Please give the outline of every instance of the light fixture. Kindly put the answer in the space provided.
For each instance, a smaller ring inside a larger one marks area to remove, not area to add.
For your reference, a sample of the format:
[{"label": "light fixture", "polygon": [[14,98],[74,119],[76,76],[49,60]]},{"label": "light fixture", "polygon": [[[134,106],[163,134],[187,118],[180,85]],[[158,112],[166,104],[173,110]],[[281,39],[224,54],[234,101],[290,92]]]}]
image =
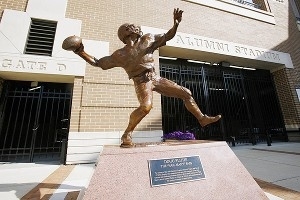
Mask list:
[{"label": "light fixture", "polygon": [[229,67],[233,68],[242,69],[244,68],[239,66],[230,65]]},{"label": "light fixture", "polygon": [[201,61],[191,60],[187,60],[189,62],[194,63],[205,64],[209,64],[207,62]]},{"label": "light fixture", "polygon": [[224,91],[226,89],[222,88],[209,88],[209,90],[220,91]]},{"label": "light fixture", "polygon": [[220,64],[222,67],[230,67],[230,63],[225,61],[221,61]]},{"label": "light fixture", "polygon": [[41,88],[41,86],[37,86],[39,87],[35,87],[28,90],[29,91],[31,91]]},{"label": "light fixture", "polygon": [[244,67],[240,66],[230,65],[231,68],[235,68],[249,70],[257,70],[254,68]]},{"label": "light fixture", "polygon": [[170,57],[160,56],[159,57],[159,58],[171,60],[177,60],[177,58]]},{"label": "light fixture", "polygon": [[254,68],[243,67],[243,69],[248,70],[257,70]]},{"label": "light fixture", "polygon": [[187,60],[188,62],[195,63],[204,64],[212,66],[213,65],[218,65],[215,63],[204,61],[191,60]]},{"label": "light fixture", "polygon": [[38,86],[38,82],[36,81],[32,81],[31,83],[31,87],[37,87]]}]

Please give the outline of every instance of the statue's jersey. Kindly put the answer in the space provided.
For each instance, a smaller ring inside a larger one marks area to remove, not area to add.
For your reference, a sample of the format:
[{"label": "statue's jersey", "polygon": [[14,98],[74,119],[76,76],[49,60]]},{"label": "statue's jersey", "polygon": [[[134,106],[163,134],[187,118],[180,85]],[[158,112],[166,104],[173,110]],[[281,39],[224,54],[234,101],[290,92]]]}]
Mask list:
[{"label": "statue's jersey", "polygon": [[132,46],[128,46],[128,45],[114,52],[113,57],[117,59],[121,66],[120,67],[124,68],[128,75],[130,80],[133,77],[141,75],[146,72],[153,69],[154,65],[153,52],[158,48],[165,45],[166,43],[165,34],[154,35],[152,34],[146,34],[139,38],[138,41]]}]

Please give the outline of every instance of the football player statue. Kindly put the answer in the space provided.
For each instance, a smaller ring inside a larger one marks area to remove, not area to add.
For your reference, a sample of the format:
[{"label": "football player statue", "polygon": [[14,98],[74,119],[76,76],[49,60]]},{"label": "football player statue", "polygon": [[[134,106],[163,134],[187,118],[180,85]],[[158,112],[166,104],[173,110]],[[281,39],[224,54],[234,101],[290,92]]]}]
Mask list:
[{"label": "football player statue", "polygon": [[122,67],[128,75],[129,79],[132,79],[134,84],[136,95],[139,102],[139,107],[132,112],[130,116],[128,125],[121,138],[122,142],[121,147],[133,147],[132,136],[133,131],[139,123],[150,111],[153,105],[153,91],[169,97],[173,97],[182,99],[187,110],[195,116],[202,127],[218,121],[221,117],[221,115],[213,116],[208,116],[202,113],[192,96],[190,90],[184,87],[179,85],[172,81],[159,76],[159,74],[155,72],[154,65],[153,52],[160,47],[166,45],[166,42],[170,40],[175,36],[178,26],[182,19],[182,15],[183,11],[177,8],[173,13],[173,26],[170,30],[163,34],[150,34],[152,33],[143,34],[140,27],[133,24],[126,23],[120,26],[118,30],[118,38],[126,45],[123,47],[113,52],[110,56],[106,56],[98,59],[86,53],[81,38],[75,36],[71,36],[65,39],[62,45],[62,47],[66,50],[72,51],[77,54],[87,62],[93,66],[102,68],[104,71],[116,67]]}]

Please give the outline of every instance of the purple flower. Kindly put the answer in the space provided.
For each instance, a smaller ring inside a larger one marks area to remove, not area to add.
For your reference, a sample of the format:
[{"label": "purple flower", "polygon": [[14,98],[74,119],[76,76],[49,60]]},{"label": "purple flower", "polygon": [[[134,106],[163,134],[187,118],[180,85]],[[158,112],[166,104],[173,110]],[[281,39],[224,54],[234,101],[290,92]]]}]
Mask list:
[{"label": "purple flower", "polygon": [[195,137],[193,133],[186,131],[187,132],[175,131],[167,134],[163,134],[165,135],[161,138],[166,139],[184,140],[195,140]]}]

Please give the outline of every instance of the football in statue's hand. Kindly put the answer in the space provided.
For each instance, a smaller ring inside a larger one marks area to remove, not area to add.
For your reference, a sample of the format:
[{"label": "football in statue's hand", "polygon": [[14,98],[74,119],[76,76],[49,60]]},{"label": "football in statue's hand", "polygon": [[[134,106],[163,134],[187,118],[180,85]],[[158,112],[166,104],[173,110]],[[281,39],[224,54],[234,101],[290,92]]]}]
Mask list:
[{"label": "football in statue's hand", "polygon": [[82,42],[82,39],[80,37],[73,35],[75,36],[70,36],[65,39],[62,44],[62,48],[65,50],[70,51],[74,51],[79,48]]}]

